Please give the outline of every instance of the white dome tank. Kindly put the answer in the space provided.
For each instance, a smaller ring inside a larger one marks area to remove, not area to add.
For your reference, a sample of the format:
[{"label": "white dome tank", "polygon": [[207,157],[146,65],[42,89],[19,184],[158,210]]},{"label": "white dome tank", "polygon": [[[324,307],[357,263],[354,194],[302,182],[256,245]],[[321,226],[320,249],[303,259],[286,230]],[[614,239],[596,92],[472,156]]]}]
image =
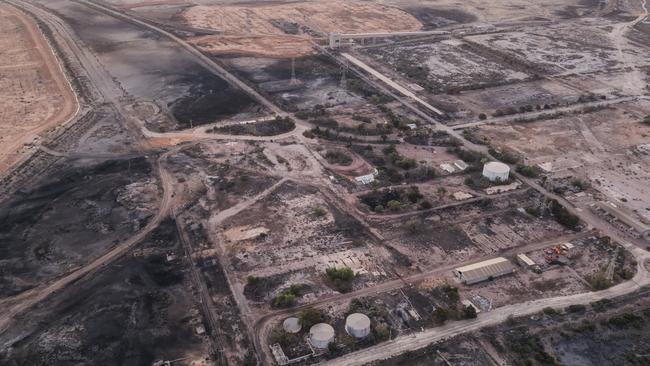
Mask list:
[{"label": "white dome tank", "polygon": [[354,313],[349,315],[346,319],[345,328],[348,334],[357,338],[363,338],[369,335],[370,331],[370,321],[369,317],[364,314],[358,313]]},{"label": "white dome tank", "polygon": [[314,347],[318,348],[323,349],[327,348],[330,343],[334,341],[335,336],[335,332],[332,326],[328,324],[324,323],[320,323],[311,327],[310,332],[310,342]]},{"label": "white dome tank", "polygon": [[301,326],[299,322],[299,319],[295,317],[292,317],[285,319],[283,323],[283,328],[285,332],[290,333],[297,333],[301,330]]},{"label": "white dome tank", "polygon": [[498,180],[503,182],[508,180],[510,171],[510,167],[504,163],[498,162],[489,162],[484,165],[483,172],[483,176],[493,182]]}]

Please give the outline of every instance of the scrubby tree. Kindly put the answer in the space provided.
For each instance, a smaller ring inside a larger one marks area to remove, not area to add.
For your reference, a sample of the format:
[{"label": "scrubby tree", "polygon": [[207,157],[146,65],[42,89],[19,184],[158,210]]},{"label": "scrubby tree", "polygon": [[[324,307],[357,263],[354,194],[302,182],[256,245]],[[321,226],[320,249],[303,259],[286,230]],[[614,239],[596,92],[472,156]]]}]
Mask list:
[{"label": "scrubby tree", "polygon": [[348,267],[344,267],[340,268],[331,267],[326,269],[326,273],[334,288],[339,292],[343,293],[351,291],[352,287],[352,282],[355,276],[353,270]]},{"label": "scrubby tree", "polygon": [[468,305],[464,307],[463,311],[463,315],[465,319],[473,319],[477,317],[477,313],[475,308],[471,305]]},{"label": "scrubby tree", "polygon": [[299,323],[303,329],[308,329],[315,324],[320,323],[323,319],[323,315],[320,310],[310,307],[300,312],[299,317]]},{"label": "scrubby tree", "polygon": [[373,328],[373,333],[375,338],[377,342],[381,342],[389,339],[390,335],[390,332],[387,326],[383,324],[379,324]]},{"label": "scrubby tree", "polygon": [[447,319],[448,321],[449,315],[449,310],[443,307],[436,307],[436,308],[433,313],[433,318],[436,323],[441,324],[445,323]]}]

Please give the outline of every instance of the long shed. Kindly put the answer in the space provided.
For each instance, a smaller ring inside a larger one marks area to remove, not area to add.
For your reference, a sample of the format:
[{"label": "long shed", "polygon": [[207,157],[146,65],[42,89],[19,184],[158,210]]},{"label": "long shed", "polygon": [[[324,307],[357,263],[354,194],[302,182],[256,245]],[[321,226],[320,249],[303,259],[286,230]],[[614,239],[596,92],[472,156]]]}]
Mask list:
[{"label": "long shed", "polygon": [[498,277],[513,273],[515,269],[514,265],[507,259],[502,257],[499,257],[476,263],[461,267],[455,268],[453,272],[462,282],[469,285],[488,280]]}]

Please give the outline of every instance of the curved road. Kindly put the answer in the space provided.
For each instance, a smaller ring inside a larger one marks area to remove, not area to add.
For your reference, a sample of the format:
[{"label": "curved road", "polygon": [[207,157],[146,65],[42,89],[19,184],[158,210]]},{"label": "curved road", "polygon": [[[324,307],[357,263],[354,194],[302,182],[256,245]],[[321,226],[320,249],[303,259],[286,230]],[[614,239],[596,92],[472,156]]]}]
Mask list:
[{"label": "curved road", "polygon": [[[391,341],[353,353],[325,363],[331,365],[362,365],[374,360],[392,357],[409,350],[419,349],[439,340],[502,322],[512,315],[518,316],[537,312],[547,306],[562,307],[574,304],[584,304],[604,298],[617,297],[637,290],[643,286],[650,285],[650,276],[645,266],[649,256],[647,252],[621,239],[608,227],[603,226],[599,220],[573,208],[569,203],[559,197],[555,198],[586,222],[599,229],[624,245],[637,259],[638,271],[632,280],[603,291],[544,299],[502,307],[487,313],[480,314],[476,320],[455,322],[442,327],[434,328],[412,335],[401,336]],[[123,255],[146,236],[150,232],[169,214],[174,204],[172,176],[165,170],[164,163],[168,156],[182,147],[178,146],[162,155],[156,163],[163,189],[163,195],[158,212],[147,225],[131,237],[87,265],[51,283],[30,290],[18,296],[2,302],[9,305],[0,317],[0,332],[6,329],[16,315],[23,312],[68,285],[94,272]],[[175,41],[198,59],[201,64],[230,83],[245,91],[264,106],[278,115],[285,116],[289,115],[258,93],[252,88],[183,40],[168,32],[155,26],[107,7],[84,0],[76,1],[108,14],[150,29],[166,36]],[[148,139],[167,138],[191,141],[217,139],[273,140],[298,135],[307,127],[301,123],[301,127],[285,135],[266,137],[236,136],[211,134],[207,135],[181,132],[174,136],[163,134],[159,136],[151,135],[143,131]],[[486,148],[477,146],[466,140],[451,127],[443,125],[414,106],[408,100],[396,96],[389,92],[406,106],[439,128],[462,141],[467,148],[484,152]],[[284,311],[270,314],[258,320],[255,325],[255,346],[260,356],[268,354],[261,349],[265,343],[259,338],[265,331],[270,319],[283,315]],[[353,293],[358,296],[396,287],[402,287],[406,282],[398,280]],[[550,197],[555,197],[531,180],[519,177],[536,189]],[[344,299],[348,294],[317,301],[311,306]],[[423,273],[416,276],[429,276],[433,273]],[[286,313],[294,312],[300,308],[287,310]],[[104,90],[115,88],[106,84]],[[445,267],[437,270],[449,270]],[[70,35],[63,34],[64,38]]]},{"label": "curved road", "polygon": [[109,251],[88,264],[69,274],[50,283],[28,290],[13,298],[6,299],[3,303],[10,304],[0,315],[0,333],[6,330],[15,316],[29,309],[46,298],[74,282],[91,273],[99,270],[109,263],[119,258],[135,245],[141,241],[148,234],[159,225],[159,224],[169,213],[173,203],[173,184],[171,175],[164,168],[164,162],[171,153],[175,152],[175,150],[171,150],[160,157],[157,162],[157,168],[163,190],[161,202],[156,215],[140,230],[135,235],[120,243]]},{"label": "curved road", "polygon": [[524,316],[540,312],[546,307],[561,308],[576,304],[586,304],[606,298],[610,299],[637,291],[650,284],[650,276],[643,263],[649,258],[648,253],[632,246],[633,253],[639,262],[637,273],[633,279],[602,291],[543,299],[501,307],[486,313],[480,313],[476,319],[452,322],[444,326],[428,329],[423,332],[400,336],[390,341],[355,352],[350,353],[330,361],[323,362],[322,365],[335,366],[361,366],[376,360],[387,359],[409,351],[413,351],[427,346],[432,343],[441,341],[458,335],[501,323],[512,317]]}]

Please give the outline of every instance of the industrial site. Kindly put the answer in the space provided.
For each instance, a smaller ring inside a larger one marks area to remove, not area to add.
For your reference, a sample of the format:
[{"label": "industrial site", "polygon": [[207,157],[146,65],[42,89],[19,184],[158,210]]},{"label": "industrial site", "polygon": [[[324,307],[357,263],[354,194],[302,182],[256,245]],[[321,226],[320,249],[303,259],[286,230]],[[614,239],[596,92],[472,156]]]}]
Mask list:
[{"label": "industrial site", "polygon": [[644,0],[507,0],[485,1],[353,0],[0,0],[0,289],[0,366],[49,365],[207,366],[226,365],[424,366],[543,365],[650,365],[650,5]]}]

